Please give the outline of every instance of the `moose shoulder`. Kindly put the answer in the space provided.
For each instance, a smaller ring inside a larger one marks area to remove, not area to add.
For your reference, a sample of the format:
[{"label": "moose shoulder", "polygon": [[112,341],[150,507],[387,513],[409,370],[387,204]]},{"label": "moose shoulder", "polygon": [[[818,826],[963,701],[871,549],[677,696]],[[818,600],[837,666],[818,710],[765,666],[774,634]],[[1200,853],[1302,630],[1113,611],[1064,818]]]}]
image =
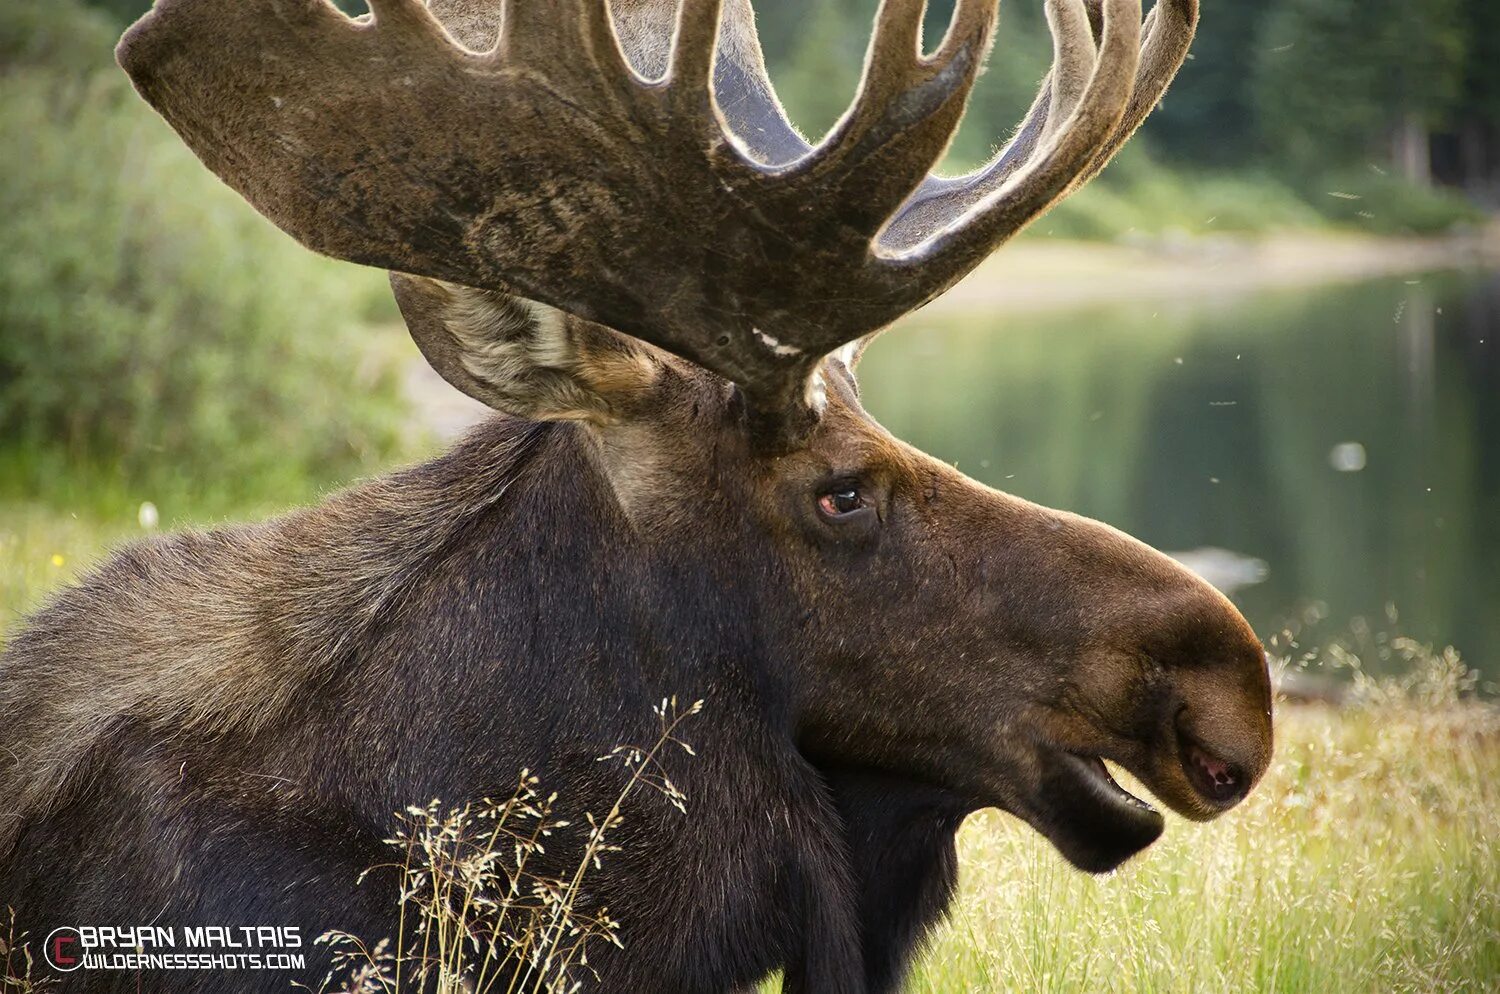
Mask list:
[{"label": "moose shoulder", "polygon": [[[623,775],[598,755],[654,735],[650,704],[670,695],[706,702],[690,736],[699,754],[671,768],[691,807],[638,804],[588,894],[623,924],[623,946],[595,958],[595,991],[729,993],[782,968],[787,991],[891,992],[952,892],[956,826],[975,808],[997,806],[1025,820],[1083,870],[1107,871],[1151,843],[1164,827],[1160,813],[1114,784],[1103,761],[1118,763],[1184,816],[1210,819],[1244,798],[1271,756],[1270,688],[1260,644],[1227,599],[1167,558],[1107,526],[993,491],[891,437],[861,409],[853,367],[873,333],[943,290],[1010,234],[1097,171],[1152,108],[1183,58],[1197,14],[1189,0],[1161,0],[1142,24],[1138,0],[1049,2],[1057,60],[1027,120],[995,162],[965,179],[931,179],[991,38],[995,0],[960,0],[944,41],[923,56],[916,0],[885,0],[855,106],[823,144],[809,148],[784,119],[766,78],[747,3],[652,0],[537,2],[375,0],[373,19],[349,20],[320,0],[161,0],[121,43],[121,61],[142,92],[213,170],[304,243],[342,258],[385,266],[414,339],[445,379],[501,412],[441,458],[265,524],[164,538],[128,548],[34,617],[0,658],[0,899],[36,937],[58,926],[133,920],[289,924],[376,937],[395,931],[394,888],[358,875],[384,860],[393,811],[436,797],[451,805],[506,792],[526,767],[580,811],[608,809]],[[63,975],[63,990],[135,990],[133,974]],[[220,978],[163,972],[153,990],[219,990]],[[239,975],[240,989],[283,989],[284,974]]]}]

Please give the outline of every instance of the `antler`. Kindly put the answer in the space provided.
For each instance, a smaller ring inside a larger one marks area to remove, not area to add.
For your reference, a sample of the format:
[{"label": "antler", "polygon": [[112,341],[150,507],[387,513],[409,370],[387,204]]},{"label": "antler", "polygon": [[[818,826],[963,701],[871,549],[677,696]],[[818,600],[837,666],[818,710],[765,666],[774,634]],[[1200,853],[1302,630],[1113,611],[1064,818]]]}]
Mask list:
[{"label": "antler", "polygon": [[161,0],[123,38],[117,56],[139,90],[208,166],[270,219],[310,248],[335,257],[541,301],[659,346],[739,384],[764,445],[793,445],[816,417],[805,388],[824,355],[939,295],[1011,235],[1101,168],[1152,108],[1185,55],[1197,17],[1196,0],[1157,0],[1141,51],[1140,0],[1046,0],[1057,52],[1053,69],[1015,138],[987,167],[958,180],[928,177],[947,147],[990,43],[998,0],[959,0],[943,43],[928,57],[919,46],[923,0],[882,0],[857,99],[829,136],[811,148],[785,119],[765,72],[747,0],[624,0],[550,0],[399,0],[369,0],[374,19],[350,20],[322,0]]}]

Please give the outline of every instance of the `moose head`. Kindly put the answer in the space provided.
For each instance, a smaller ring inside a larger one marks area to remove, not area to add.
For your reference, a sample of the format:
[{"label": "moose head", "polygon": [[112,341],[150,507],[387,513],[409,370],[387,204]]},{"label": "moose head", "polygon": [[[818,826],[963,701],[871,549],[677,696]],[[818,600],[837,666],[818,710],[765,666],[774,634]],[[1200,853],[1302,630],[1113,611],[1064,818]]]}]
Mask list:
[{"label": "moose head", "polygon": [[960,178],[935,176],[992,40],[997,0],[958,0],[948,33],[929,51],[920,39],[924,0],[883,0],[855,102],[823,141],[809,145],[779,108],[745,0],[561,0],[369,0],[373,15],[350,20],[322,0],[163,0],[121,43],[119,58],[139,89],[211,169],[303,245],[338,258],[386,268],[411,333],[429,362],[455,387],[513,418],[564,422],[606,495],[590,510],[680,562],[707,563],[745,619],[758,655],[774,661],[793,690],[786,706],[800,749],[828,764],[894,772],[1023,817],[1083,869],[1109,870],[1160,834],[1161,814],[1114,783],[1102,760],[1116,762],[1182,815],[1210,819],[1240,801],[1266,768],[1271,752],[1270,688],[1262,648],[1226,598],[1165,556],[1107,526],[997,492],[891,437],[861,407],[855,373],[860,353],[887,324],[938,296],[1026,224],[1100,171],[1153,107],[1183,60],[1197,20],[1196,0],[1159,0],[1143,22],[1140,0],[1047,0],[1055,62],[1016,135],[987,166]]}]

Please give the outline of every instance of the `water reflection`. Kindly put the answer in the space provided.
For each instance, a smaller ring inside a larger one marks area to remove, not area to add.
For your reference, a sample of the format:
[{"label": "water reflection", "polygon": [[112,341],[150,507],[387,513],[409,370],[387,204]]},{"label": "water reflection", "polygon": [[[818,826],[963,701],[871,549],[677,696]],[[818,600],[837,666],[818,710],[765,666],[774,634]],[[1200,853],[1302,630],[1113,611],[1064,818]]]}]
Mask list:
[{"label": "water reflection", "polygon": [[[884,337],[860,368],[866,404],[892,431],[984,481],[1018,495],[1106,520],[1156,545],[1228,569],[1236,600],[1264,635],[1308,613],[1457,646],[1492,680],[1500,676],[1500,354],[1500,274],[1444,273],[1351,286],[1262,293],[1229,301],[1125,302],[1103,309],[1013,317],[1000,314],[951,318],[916,315],[903,333]],[[1266,567],[1259,580],[1245,572],[1258,560]]]}]

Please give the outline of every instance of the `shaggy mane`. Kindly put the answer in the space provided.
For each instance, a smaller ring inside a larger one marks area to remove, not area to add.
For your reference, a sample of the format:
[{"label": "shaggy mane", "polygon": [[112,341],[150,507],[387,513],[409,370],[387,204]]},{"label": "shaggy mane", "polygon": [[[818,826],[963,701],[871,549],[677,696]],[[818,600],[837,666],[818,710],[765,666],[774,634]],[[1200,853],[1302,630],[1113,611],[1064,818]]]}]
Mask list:
[{"label": "shaggy mane", "polygon": [[261,523],[166,535],[130,544],[34,614],[0,657],[0,722],[18,751],[0,750],[0,857],[11,850],[22,816],[59,804],[90,751],[126,722],[213,733],[234,729],[248,735],[273,722],[305,689],[330,675],[386,608],[417,579],[467,522],[501,502],[555,426],[501,417],[480,425],[447,454],[431,462],[351,487],[322,502]]}]

